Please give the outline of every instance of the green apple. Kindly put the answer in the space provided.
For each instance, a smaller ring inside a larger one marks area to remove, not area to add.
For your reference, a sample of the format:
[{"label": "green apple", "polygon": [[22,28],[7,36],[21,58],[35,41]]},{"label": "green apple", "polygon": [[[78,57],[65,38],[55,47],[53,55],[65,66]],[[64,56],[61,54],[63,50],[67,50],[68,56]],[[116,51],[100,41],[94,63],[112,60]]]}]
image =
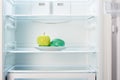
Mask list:
[{"label": "green apple", "polygon": [[61,46],[65,46],[65,44],[64,40],[57,38],[58,39],[53,39],[50,44],[50,46],[54,46],[57,47]]},{"label": "green apple", "polygon": [[38,45],[41,46],[49,46],[50,44],[50,38],[47,34],[46,36],[45,33],[42,35],[38,36],[37,41]]}]

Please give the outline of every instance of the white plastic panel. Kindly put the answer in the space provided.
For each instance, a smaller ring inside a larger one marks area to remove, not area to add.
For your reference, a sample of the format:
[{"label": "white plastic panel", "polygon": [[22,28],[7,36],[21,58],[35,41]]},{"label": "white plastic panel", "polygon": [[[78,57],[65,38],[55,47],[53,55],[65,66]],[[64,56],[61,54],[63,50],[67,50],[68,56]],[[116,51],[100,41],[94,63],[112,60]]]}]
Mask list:
[{"label": "white plastic panel", "polygon": [[86,2],[83,2],[85,1],[81,2],[77,1],[71,2],[71,15],[74,16],[82,16],[95,15],[97,14],[97,10],[96,12],[97,8],[96,5],[98,4],[96,2],[98,1],[92,1],[92,0],[89,2],[90,1]]},{"label": "white plastic panel", "polygon": [[53,2],[53,15],[70,15],[70,6],[71,6],[70,2],[65,1],[67,2],[63,1],[65,2],[61,1],[55,1],[57,2]]},{"label": "white plastic panel", "polygon": [[36,1],[30,0],[31,1],[25,0],[26,1],[20,0],[15,0],[15,14],[27,14],[32,15],[30,14],[35,15],[71,15],[76,16],[91,15],[96,15],[96,9],[97,9],[96,5],[95,5],[97,1],[93,0],[73,0],[75,1],[69,0],[58,0],[60,1],[54,0],[47,0],[43,1],[43,0],[38,1],[34,0]]},{"label": "white plastic panel", "polygon": [[32,4],[30,3],[25,4],[25,2],[23,3],[16,3],[14,4],[15,12],[14,14],[18,14],[22,15],[23,14],[27,14],[31,15],[32,13]]},{"label": "white plastic panel", "polygon": [[32,15],[49,15],[50,13],[50,2],[47,2],[43,1],[45,2],[41,1],[36,1],[32,3]]}]

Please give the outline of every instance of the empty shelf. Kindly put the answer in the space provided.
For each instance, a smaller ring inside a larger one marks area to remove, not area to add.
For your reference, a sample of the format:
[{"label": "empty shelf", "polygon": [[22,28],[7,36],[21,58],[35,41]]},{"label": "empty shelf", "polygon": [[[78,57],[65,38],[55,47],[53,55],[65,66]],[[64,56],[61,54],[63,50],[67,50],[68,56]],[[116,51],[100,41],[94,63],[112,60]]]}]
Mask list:
[{"label": "empty shelf", "polygon": [[10,69],[9,70],[8,72],[15,72],[20,73],[29,72],[27,73],[33,72],[31,73],[36,72],[36,73],[39,72],[80,72],[84,73],[88,72],[92,73],[90,72],[96,72],[95,69],[91,68],[93,67],[87,66],[81,66],[77,67],[71,66],[61,66],[63,67],[59,66],[60,67],[56,66],[58,67],[54,66],[56,67],[48,66],[50,67],[44,66],[14,66]]}]

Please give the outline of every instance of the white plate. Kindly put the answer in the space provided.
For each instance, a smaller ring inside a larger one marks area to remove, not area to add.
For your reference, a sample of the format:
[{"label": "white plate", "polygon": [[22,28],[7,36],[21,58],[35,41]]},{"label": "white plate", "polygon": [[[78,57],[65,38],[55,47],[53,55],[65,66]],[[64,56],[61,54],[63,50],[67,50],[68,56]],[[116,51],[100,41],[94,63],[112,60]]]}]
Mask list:
[{"label": "white plate", "polygon": [[44,51],[60,51],[66,48],[67,47],[35,47],[36,49]]}]

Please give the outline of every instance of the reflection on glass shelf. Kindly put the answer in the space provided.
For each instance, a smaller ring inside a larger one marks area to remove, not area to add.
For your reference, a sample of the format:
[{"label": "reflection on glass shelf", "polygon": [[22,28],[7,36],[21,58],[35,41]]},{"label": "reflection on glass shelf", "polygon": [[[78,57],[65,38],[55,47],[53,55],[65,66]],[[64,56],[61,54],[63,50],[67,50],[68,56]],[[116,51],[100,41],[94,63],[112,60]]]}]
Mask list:
[{"label": "reflection on glass shelf", "polygon": [[52,50],[42,50],[36,48],[36,47],[34,48],[17,48],[13,50],[9,50],[8,53],[96,53],[96,52],[95,48],[91,47],[87,47],[89,48],[86,47],[87,48],[82,47],[67,47],[61,50],[57,50],[59,51],[55,50],[51,51]]},{"label": "reflection on glass shelf", "polygon": [[28,66],[22,65],[20,66],[14,66],[11,68],[10,68],[8,72],[80,72],[84,73],[89,72],[94,72],[92,73],[96,72],[94,68],[90,66],[76,66],[78,67],[74,66]]}]

